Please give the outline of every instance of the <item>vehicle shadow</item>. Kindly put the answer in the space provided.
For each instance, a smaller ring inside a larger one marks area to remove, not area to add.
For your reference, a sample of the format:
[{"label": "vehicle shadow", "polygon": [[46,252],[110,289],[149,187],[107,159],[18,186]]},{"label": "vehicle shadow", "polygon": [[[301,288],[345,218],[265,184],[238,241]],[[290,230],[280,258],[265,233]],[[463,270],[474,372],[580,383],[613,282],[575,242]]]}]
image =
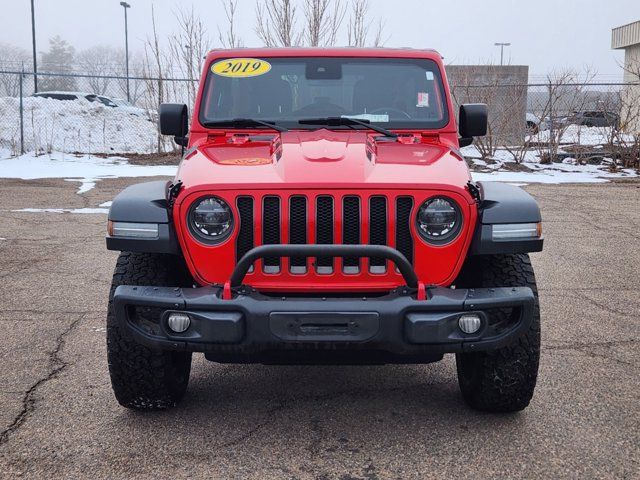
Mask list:
[{"label": "vehicle shadow", "polygon": [[329,454],[344,447],[345,439],[357,450],[373,441],[410,447],[412,443],[428,441],[433,447],[444,448],[457,438],[461,441],[470,435],[477,440],[486,432],[499,432],[502,425],[508,429],[526,421],[522,415],[491,415],[474,412],[465,405],[459,393],[453,357],[442,362],[428,365],[345,366],[282,366],[205,364],[204,360],[195,362],[188,391],[182,403],[175,409],[151,414],[129,413],[120,419],[137,430],[146,428],[148,433],[174,438],[188,439],[204,448],[235,448],[252,438],[250,449],[266,443],[286,451],[305,445],[316,453]]}]

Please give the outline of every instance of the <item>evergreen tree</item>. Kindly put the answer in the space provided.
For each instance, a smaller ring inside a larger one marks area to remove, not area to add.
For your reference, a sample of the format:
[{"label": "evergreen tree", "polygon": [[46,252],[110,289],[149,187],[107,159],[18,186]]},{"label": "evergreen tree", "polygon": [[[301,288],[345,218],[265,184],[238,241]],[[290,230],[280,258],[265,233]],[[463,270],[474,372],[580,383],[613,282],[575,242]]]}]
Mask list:
[{"label": "evergreen tree", "polygon": [[[41,59],[40,63],[42,71],[54,73],[71,73],[75,54],[75,49],[59,36],[57,35],[49,40],[49,52],[41,52]],[[44,75],[40,77],[39,91],[72,91],[76,89],[76,78],[72,77],[48,76]]]}]

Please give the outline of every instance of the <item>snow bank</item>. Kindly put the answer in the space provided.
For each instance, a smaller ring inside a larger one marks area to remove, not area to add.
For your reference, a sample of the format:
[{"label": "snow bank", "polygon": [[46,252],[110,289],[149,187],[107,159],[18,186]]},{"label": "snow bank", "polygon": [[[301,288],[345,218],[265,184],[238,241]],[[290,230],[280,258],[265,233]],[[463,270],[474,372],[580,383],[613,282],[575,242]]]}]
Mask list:
[{"label": "snow bank", "polygon": [[36,156],[33,152],[18,157],[8,158],[8,151],[0,151],[0,178],[36,179],[45,178],[62,178],[69,181],[80,181],[81,185],[78,193],[84,193],[95,186],[95,182],[105,178],[131,177],[174,176],[178,166],[151,166],[131,165],[126,158],[120,157],[99,158],[86,155],[81,156],[56,152],[49,154]]},{"label": "snow bank", "polygon": [[589,168],[594,166],[586,165],[584,166],[576,166],[576,170],[567,170],[550,167],[551,168],[541,168],[536,171],[527,172],[494,171],[489,173],[479,172],[472,172],[472,177],[474,181],[495,181],[511,183],[521,185],[535,183],[551,184],[574,183],[603,183],[608,181],[613,178],[633,178],[637,176],[631,170],[618,173],[612,173]]},{"label": "snow bank", "polygon": [[[606,145],[612,140],[612,127],[591,127],[575,125],[568,125],[560,138],[560,144],[573,144],[587,146]],[[548,143],[550,136],[550,130],[543,130],[527,139],[532,142]],[[633,136],[624,134],[629,142]]]},{"label": "snow bank", "polygon": [[[484,160],[481,153],[474,144],[461,149],[461,153],[471,162],[480,168],[480,172],[472,172],[473,180],[500,181],[511,183],[551,183],[555,184],[564,183],[601,183],[617,178],[638,178],[637,172],[632,169],[621,169],[616,172],[610,172],[607,160],[601,165],[582,165],[572,158],[567,158],[561,163],[541,164],[538,151],[530,150],[525,152],[522,164],[523,171],[514,171],[508,166],[516,163],[512,153],[504,149],[497,149],[491,161]],[[596,126],[588,130],[602,130]],[[594,133],[589,139],[597,138]]]},{"label": "snow bank", "polygon": [[[43,152],[57,151],[66,152],[115,154],[122,153],[147,153],[157,151],[157,129],[155,123],[146,118],[132,115],[120,109],[108,107],[98,102],[90,102],[85,100],[65,101],[35,97],[24,97],[24,132],[25,150]],[[10,149],[14,154],[18,152],[20,143],[19,98],[9,97],[0,97],[0,148]]]}]

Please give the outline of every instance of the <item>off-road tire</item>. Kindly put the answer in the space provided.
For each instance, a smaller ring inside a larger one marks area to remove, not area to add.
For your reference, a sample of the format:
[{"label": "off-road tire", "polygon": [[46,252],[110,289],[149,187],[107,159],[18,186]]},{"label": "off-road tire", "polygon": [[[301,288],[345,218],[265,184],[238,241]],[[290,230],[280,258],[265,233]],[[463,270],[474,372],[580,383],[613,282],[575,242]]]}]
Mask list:
[{"label": "off-road tire", "polygon": [[112,387],[117,400],[124,407],[139,410],[156,410],[174,407],[184,396],[188,383],[191,365],[191,353],[154,350],[136,342],[116,321],[113,303],[113,296],[116,288],[121,285],[166,286],[191,286],[190,278],[182,259],[178,257],[168,255],[122,252],[117,260],[109,297],[107,321],[107,355]]},{"label": "off-road tire", "polygon": [[473,408],[482,411],[498,413],[516,412],[522,410],[528,406],[533,395],[536,383],[539,364],[540,348],[540,319],[537,288],[533,269],[528,254],[480,256],[468,259],[456,283],[458,288],[525,286],[531,288],[535,296],[534,317],[530,329],[514,343],[493,351],[456,354],[456,360],[459,385],[465,402]]}]

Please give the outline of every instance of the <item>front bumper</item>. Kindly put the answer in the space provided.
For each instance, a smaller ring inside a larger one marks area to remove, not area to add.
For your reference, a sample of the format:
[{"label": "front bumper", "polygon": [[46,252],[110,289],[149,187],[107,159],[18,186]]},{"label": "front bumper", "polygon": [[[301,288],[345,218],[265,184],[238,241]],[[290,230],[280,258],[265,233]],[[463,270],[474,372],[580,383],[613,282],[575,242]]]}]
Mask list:
[{"label": "front bumper", "polygon": [[[535,299],[531,289],[525,287],[468,289],[426,288],[426,300],[418,300],[414,290],[405,287],[397,289],[382,297],[281,297],[265,296],[248,287],[241,287],[230,300],[223,299],[223,289],[215,287],[178,288],[133,286],[120,286],[115,290],[114,303],[118,323],[139,342],[154,348],[181,351],[205,352],[208,359],[224,362],[299,363],[418,363],[438,360],[445,353],[491,350],[507,345],[526,332],[533,319]],[[465,334],[457,327],[460,314],[477,312],[483,323],[476,334]],[[171,312],[187,313],[192,321],[189,329],[183,333],[171,332],[166,321]]]}]

